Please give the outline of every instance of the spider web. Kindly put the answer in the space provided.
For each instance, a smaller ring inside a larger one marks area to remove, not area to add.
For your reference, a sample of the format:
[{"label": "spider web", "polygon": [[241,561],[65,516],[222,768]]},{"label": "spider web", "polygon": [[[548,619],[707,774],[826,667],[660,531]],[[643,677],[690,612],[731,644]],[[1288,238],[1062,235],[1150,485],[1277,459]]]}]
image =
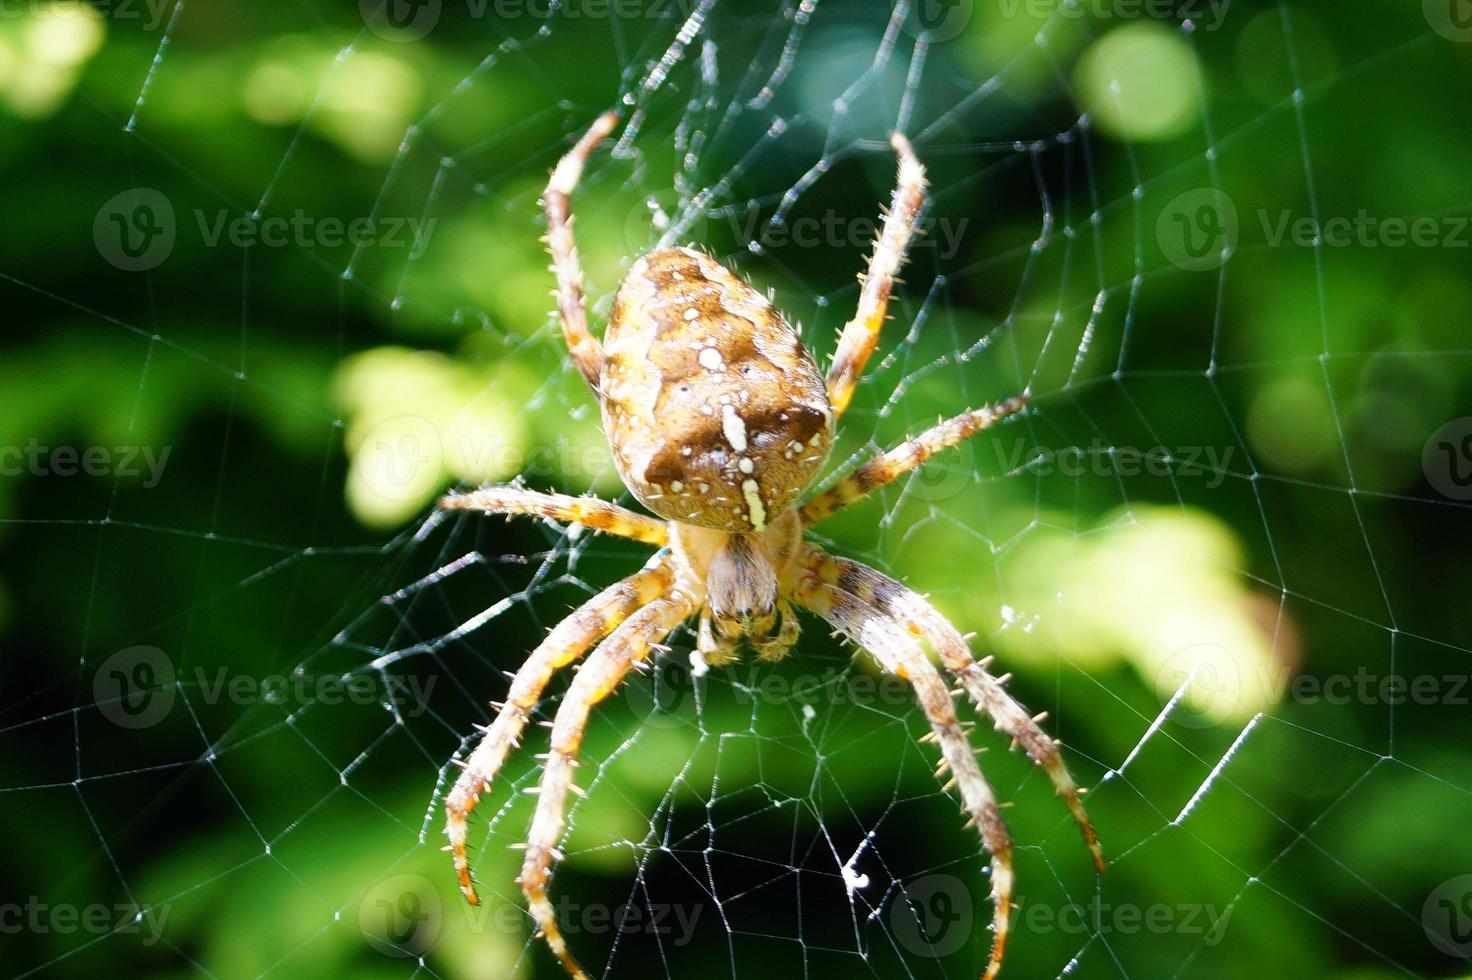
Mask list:
[{"label": "spider web", "polygon": [[[136,21],[103,7],[104,58],[133,65],[137,93],[81,91],[96,147],[122,189],[164,187],[182,240],[198,215],[365,215],[373,242],[221,245],[203,264],[97,269],[128,284],[101,303],[64,271],[8,258],[0,276],[13,306],[85,339],[129,376],[100,430],[129,445],[172,432],[178,460],[163,479],[193,490],[186,509],[165,509],[118,472],[100,495],[21,493],[3,523],[12,547],[78,603],[71,613],[10,579],[29,653],[6,659],[4,816],[12,840],[59,839],[13,861],[18,907],[46,909],[6,936],[9,975],[64,975],[125,967],[181,975],[554,976],[556,966],[530,930],[515,881],[545,734],[535,727],[471,822],[483,907],[462,905],[442,846],[442,797],[531,644],[572,605],[641,565],[639,548],[545,523],[423,516],[440,485],[525,474],[533,486],[617,496],[590,400],[546,311],[536,198],[549,167],[600,110],[619,105],[624,125],[594,158],[573,202],[596,324],[627,264],[656,244],[696,241],[769,290],[823,360],[854,304],[874,218],[894,179],[888,132],[907,132],[931,173],[932,193],[880,347],[844,423],[824,484],[942,415],[1026,391],[1030,411],[817,528],[817,540],[929,593],[1062,740],[1112,865],[1098,878],[1047,781],[981,721],[972,734],[1018,843],[1019,904],[1007,976],[1244,976],[1270,961],[1294,976],[1449,974],[1468,953],[1467,758],[1465,564],[1432,544],[1466,539],[1467,497],[1422,449],[1468,389],[1466,321],[1465,251],[1271,242],[1276,217],[1434,217],[1443,231],[1470,207],[1455,173],[1388,189],[1371,179],[1448,126],[1430,111],[1415,135],[1394,125],[1402,79],[1422,71],[1465,82],[1466,50],[1431,5],[1359,24],[1328,4],[1128,4],[643,3],[634,15],[450,5],[231,13],[179,0]],[[931,773],[935,759],[904,684],[883,678],[813,621],[785,663],[692,671],[689,632],[676,632],[655,668],[594,712],[554,897],[573,948],[593,975],[975,976],[990,944],[985,853]],[[247,112],[271,148],[263,171],[215,140],[231,112]],[[1384,679],[1433,678],[1431,697],[1394,696]],[[95,255],[87,201],[76,209],[78,254]],[[96,926],[65,928],[54,912],[100,907]],[[352,159],[342,187],[323,186],[334,153]],[[183,106],[203,86],[216,108],[194,117]],[[233,337],[207,334],[190,319],[237,324]],[[266,538],[252,519],[279,507],[280,525]]]}]

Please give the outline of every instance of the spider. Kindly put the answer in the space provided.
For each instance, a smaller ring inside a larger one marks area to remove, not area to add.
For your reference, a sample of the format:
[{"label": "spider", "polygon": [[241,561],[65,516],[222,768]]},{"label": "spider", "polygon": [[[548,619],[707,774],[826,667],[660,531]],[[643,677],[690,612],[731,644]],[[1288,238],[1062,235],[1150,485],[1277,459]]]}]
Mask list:
[{"label": "spider", "polygon": [[814,613],[912,685],[942,757],[937,776],[946,772],[990,856],[994,935],[985,977],[997,975],[1006,945],[1013,883],[1011,838],[957,715],[946,680],[921,645],[927,644],[964,693],[1045,770],[1079,826],[1099,872],[1104,868],[1102,851],[1056,743],[1005,689],[1006,677],[993,677],[959,632],[926,599],[873,568],[833,555],[804,540],[804,529],[1028,404],[1025,396],[960,414],[866,462],[837,484],[796,505],[828,455],[835,427],[872,352],[925,195],[925,172],[906,137],[896,132],[890,142],[898,158],[897,185],[865,276],[855,317],[844,326],[826,379],[792,328],[766,298],[704,252],[688,247],[661,249],[636,259],[618,290],[602,344],[589,331],[569,201],[592,150],[616,128],[617,112],[603,114],[554,168],[542,199],[561,327],[573,360],[597,399],[618,472],[634,496],[661,520],[594,498],[531,491],[517,483],[449,494],[440,508],[548,518],[635,540],[660,549],[642,570],[594,596],[553,628],[522,666],[446,799],[448,847],[464,898],[478,905],[466,854],[467,818],[521,736],[554,672],[584,658],[555,714],[519,883],[544,940],[572,977],[586,978],[561,933],[547,889],[561,843],[579,749],[592,708],[616,690],[632,668],[642,669],[672,630],[695,617],[698,654],[712,667],[731,662],[744,638],[763,661],[783,658],[798,639],[797,607]]}]

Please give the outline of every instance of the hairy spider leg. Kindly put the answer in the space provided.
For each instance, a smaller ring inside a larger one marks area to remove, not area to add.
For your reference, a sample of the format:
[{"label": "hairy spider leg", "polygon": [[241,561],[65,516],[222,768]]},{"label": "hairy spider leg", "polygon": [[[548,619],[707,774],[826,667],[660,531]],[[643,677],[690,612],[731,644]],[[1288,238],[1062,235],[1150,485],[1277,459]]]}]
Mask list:
[{"label": "hairy spider leg", "polygon": [[480,904],[471,877],[466,851],[467,821],[487,786],[493,781],[520,738],[554,673],[581,657],[595,643],[605,638],[633,612],[667,593],[675,577],[666,559],[659,557],[645,569],[598,593],[556,625],[516,672],[507,695],[492,723],[482,729],[484,736],[463,765],[463,771],[445,800],[446,832],[460,888],[469,904]]},{"label": "hairy spider leg", "polygon": [[1028,404],[1027,396],[1017,396],[997,405],[969,411],[939,423],[896,447],[867,461],[834,486],[812,498],[799,509],[804,524],[810,525],[859,500],[875,489],[918,467],[937,452],[955,445],[987,428],[995,422],[1020,411]]},{"label": "hairy spider leg", "polygon": [[538,492],[511,485],[486,487],[466,493],[452,492],[438,502],[439,509],[468,510],[508,515],[540,516],[565,523],[574,523],[599,531],[661,547],[668,543],[668,526],[664,521],[635,512],[595,497],[577,497],[563,494]]},{"label": "hairy spider leg", "polygon": [[1045,733],[1038,724],[1046,715],[1033,716],[1006,691],[1003,681],[987,672],[985,663],[975,659],[964,637],[930,602],[898,581],[862,563],[827,554],[815,546],[808,545],[803,562],[820,578],[854,595],[930,645],[948,672],[955,676],[976,707],[992,719],[997,730],[1011,737],[1048,775],[1058,795],[1063,798],[1090,851],[1097,872],[1105,871],[1105,860],[1099,842],[1082,802],[1081,793],[1067,768],[1056,741]]},{"label": "hairy spider leg", "polygon": [[985,977],[989,980],[1000,970],[1008,933],[1013,888],[1012,843],[994,795],[975,758],[974,751],[956,715],[951,695],[940,674],[924,653],[918,640],[883,612],[849,592],[809,574],[799,587],[797,601],[833,625],[858,646],[871,653],[884,669],[910,682],[943,756],[936,775],[952,774],[944,789],[958,788],[966,811],[990,854],[994,936]]},{"label": "hairy spider leg", "polygon": [[885,318],[896,275],[915,232],[916,219],[925,197],[925,170],[918,160],[907,138],[897,132],[891,135],[891,144],[899,158],[897,180],[891,203],[867,270],[863,277],[856,315],[843,327],[826,379],[828,397],[836,419],[845,411],[852,397],[857,381],[874,349]]},{"label": "hairy spider leg", "polygon": [[665,598],[654,601],[629,617],[590,654],[576,675],[554,718],[550,748],[537,792],[538,797],[519,883],[528,902],[528,907],[549,947],[572,977],[583,980],[588,977],[572,955],[558,926],[555,910],[547,893],[553,862],[560,857],[559,849],[565,829],[565,818],[569,793],[580,792],[573,784],[573,773],[592,707],[618,688],[630,669],[648,659],[651,652],[677,625],[696,611],[698,603],[677,590]]},{"label": "hairy spider leg", "polygon": [[559,315],[565,339],[579,371],[596,394],[604,359],[603,347],[589,331],[586,304],[582,287],[583,274],[573,232],[570,199],[591,153],[613,130],[618,120],[617,112],[609,111],[600,116],[553,170],[542,198],[547,224],[546,240],[557,282],[556,296]]}]

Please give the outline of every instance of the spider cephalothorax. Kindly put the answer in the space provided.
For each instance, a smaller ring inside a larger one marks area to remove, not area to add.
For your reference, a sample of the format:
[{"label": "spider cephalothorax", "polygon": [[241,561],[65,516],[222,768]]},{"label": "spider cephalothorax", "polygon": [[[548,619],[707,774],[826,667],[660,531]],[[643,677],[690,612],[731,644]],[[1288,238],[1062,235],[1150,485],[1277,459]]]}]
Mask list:
[{"label": "spider cephalothorax", "polygon": [[872,568],[828,554],[804,540],[803,529],[1027,404],[1024,397],[959,415],[874,458],[800,507],[797,502],[825,461],[835,428],[878,337],[891,290],[924,198],[924,172],[904,136],[891,138],[899,160],[899,182],[862,287],[857,314],[846,324],[826,377],[771,302],[708,255],[692,248],[665,249],[637,259],[620,287],[602,344],[589,333],[568,200],[590,153],[618,122],[610,112],[595,124],[553,171],[544,198],[561,321],[573,360],[598,399],[617,467],[627,486],[661,521],[594,498],[532,492],[512,485],[447,496],[441,507],[507,514],[534,514],[642,541],[661,548],[643,570],[594,597],[557,625],[524,663],[446,801],[447,831],[462,892],[476,904],[466,851],[466,818],[517,742],[554,671],[588,654],[557,711],[519,884],[547,943],[573,977],[586,977],[566,945],[546,890],[561,840],[576,759],[590,712],[681,623],[697,617],[697,652],[713,667],[730,661],[744,639],[766,660],[784,656],[797,640],[796,606],[813,612],[872,654],[883,668],[911,681],[966,812],[991,854],[994,938],[986,976],[1000,969],[1012,903],[1011,841],[994,797],[977,763],[944,679],[921,645],[928,645],[971,701],[1045,769],[1077,820],[1100,871],[1103,855],[1055,743],[972,655],[966,640],[924,598]]}]

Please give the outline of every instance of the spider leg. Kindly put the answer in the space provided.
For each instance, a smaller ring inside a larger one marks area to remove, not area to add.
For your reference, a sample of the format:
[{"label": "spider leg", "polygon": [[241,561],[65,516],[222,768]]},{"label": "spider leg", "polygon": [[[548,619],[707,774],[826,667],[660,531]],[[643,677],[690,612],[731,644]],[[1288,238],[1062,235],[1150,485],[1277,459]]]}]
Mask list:
[{"label": "spider leg", "polygon": [[909,142],[901,133],[891,135],[891,144],[899,158],[897,182],[890,207],[863,281],[858,306],[854,317],[843,328],[826,380],[827,393],[836,420],[848,406],[858,379],[876,344],[885,316],[895,277],[914,233],[915,220],[924,199],[926,182],[924,169],[917,159]]},{"label": "spider leg", "polygon": [[668,592],[674,575],[667,561],[658,558],[652,565],[599,593],[558,623],[516,672],[505,701],[491,725],[484,729],[484,736],[464,764],[463,771],[445,800],[446,831],[461,891],[470,905],[480,904],[471,879],[466,851],[467,821],[486,786],[492,782],[521,735],[554,672],[579,658],[590,647],[611,632],[633,612]]},{"label": "spider leg", "polygon": [[562,494],[537,492],[513,485],[503,485],[483,488],[465,493],[453,492],[440,499],[437,506],[443,509],[472,510],[510,515],[537,515],[566,523],[576,523],[599,531],[661,547],[668,542],[668,527],[664,521],[646,516],[594,497],[578,497]]},{"label": "spider leg", "polygon": [[806,557],[810,567],[816,568],[819,576],[876,608],[911,634],[920,635],[935,651],[944,667],[956,676],[972,701],[993,719],[996,729],[1012,737],[1049,776],[1057,793],[1064,799],[1091,853],[1096,869],[1102,873],[1106,868],[1103,853],[1076,786],[1059,751],[1057,742],[1043,731],[1034,717],[1008,693],[1001,680],[989,675],[983,662],[975,660],[964,637],[932,604],[897,581],[864,564],[827,554],[809,545]]},{"label": "spider leg", "polygon": [[987,428],[995,422],[1021,411],[1028,403],[1027,396],[1017,396],[999,404],[970,411],[941,422],[894,448],[867,461],[838,483],[814,497],[801,507],[800,514],[804,524],[810,525],[861,499],[871,491],[894,480],[919,466],[937,452],[955,445]]},{"label": "spider leg", "polygon": [[582,290],[582,272],[572,228],[570,196],[578,183],[587,160],[597,145],[611,133],[618,120],[617,112],[610,111],[600,116],[578,142],[560,161],[552,173],[542,199],[548,227],[546,239],[557,281],[556,295],[563,332],[571,354],[580,372],[596,395],[604,357],[602,346],[588,331],[586,306]]},{"label": "spider leg", "polygon": [[652,648],[695,611],[694,601],[677,591],[665,598],[656,600],[626,619],[589,655],[575,677],[556,714],[521,875],[518,881],[546,942],[572,977],[583,980],[588,977],[572,956],[558,926],[555,910],[547,894],[552,864],[560,855],[557,850],[563,837],[568,794],[575,791],[573,773],[591,709],[619,686],[631,668],[647,659]]},{"label": "spider leg", "polygon": [[797,589],[797,601],[823,618],[872,655],[888,671],[910,682],[943,756],[937,776],[949,769],[953,777],[946,787],[953,785],[959,790],[971,823],[976,825],[991,858],[994,937],[984,980],[991,980],[1000,968],[1008,935],[1013,886],[1012,843],[994,795],[982,773],[966,735],[957,718],[950,692],[936,667],[928,659],[916,638],[895,620],[853,594],[810,573]]}]

